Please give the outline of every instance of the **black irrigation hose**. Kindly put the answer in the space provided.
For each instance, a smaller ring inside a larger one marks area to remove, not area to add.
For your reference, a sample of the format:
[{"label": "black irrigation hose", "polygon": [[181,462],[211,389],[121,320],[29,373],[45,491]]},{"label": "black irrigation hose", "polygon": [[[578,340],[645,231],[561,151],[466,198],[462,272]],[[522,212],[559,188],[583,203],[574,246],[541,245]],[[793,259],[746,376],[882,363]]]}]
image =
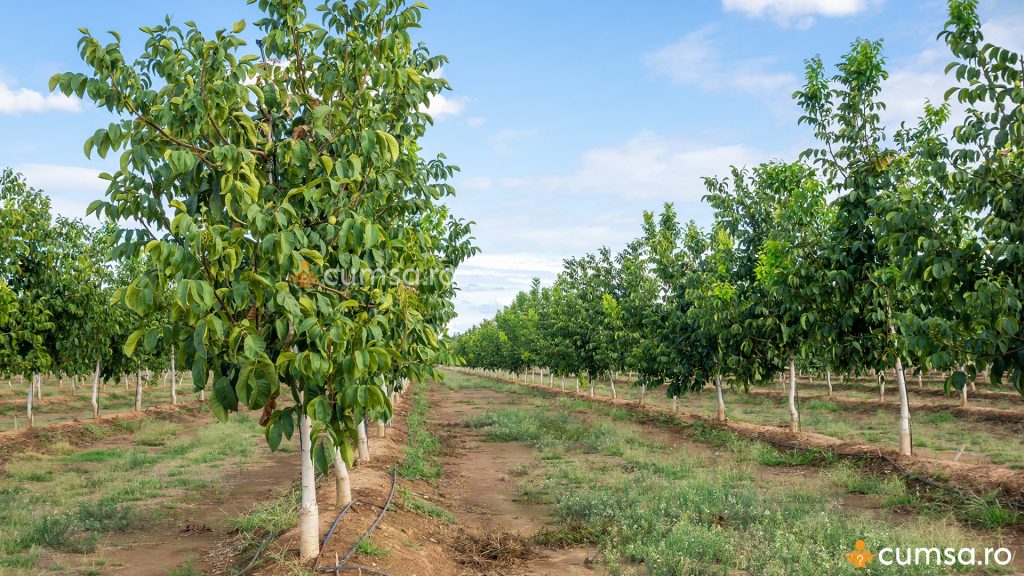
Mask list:
[{"label": "black irrigation hose", "polygon": [[347,571],[371,574],[374,574],[380,576],[393,576],[389,573],[378,569],[355,565],[340,565],[331,568],[331,571]]},{"label": "black irrigation hose", "polygon": [[[397,467],[394,467],[392,473],[392,484],[388,499],[382,508],[381,512],[369,528],[346,553],[344,557],[335,566],[323,567],[316,569],[316,573],[327,573],[344,570],[349,571],[356,571],[360,570],[367,572],[374,569],[369,569],[356,566],[346,566],[348,559],[354,554],[360,543],[370,536],[380,522],[387,511],[393,499],[396,490],[397,482]],[[384,572],[375,570],[369,573],[380,574],[384,576],[391,576]],[[329,538],[324,541],[325,546]]]},{"label": "black irrigation hose", "polygon": [[335,530],[342,518],[358,500],[357,498],[353,498],[340,512],[336,518],[321,544],[321,552],[332,536]]},{"label": "black irrigation hose", "polygon": [[232,576],[242,576],[247,573],[255,566],[260,555],[266,548],[280,533],[280,531],[268,535],[264,542],[259,547],[247,565],[239,571],[232,574]]}]

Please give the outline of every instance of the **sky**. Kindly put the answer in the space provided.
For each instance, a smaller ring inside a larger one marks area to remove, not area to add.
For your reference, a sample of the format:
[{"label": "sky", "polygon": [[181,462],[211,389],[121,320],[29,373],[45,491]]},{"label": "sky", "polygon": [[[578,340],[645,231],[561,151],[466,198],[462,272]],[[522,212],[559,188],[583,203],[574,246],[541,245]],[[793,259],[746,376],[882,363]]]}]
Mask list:
[{"label": "sky", "polygon": [[[418,36],[435,53],[451,59],[442,72],[454,87],[429,108],[436,122],[423,141],[427,154],[442,152],[461,169],[454,183],[458,193],[449,203],[455,215],[475,222],[474,235],[482,252],[464,264],[455,276],[460,288],[452,331],[459,332],[490,316],[538,277],[549,285],[566,259],[609,246],[615,251],[640,234],[642,213],[672,201],[682,219],[708,225],[711,211],[701,203],[704,176],[725,175],[731,165],[750,167],[767,160],[792,160],[813,142],[808,129],[797,124],[798,110],[790,95],[800,87],[805,60],[818,54],[832,66],[856,38],[883,39],[889,74],[882,96],[889,106],[882,119],[892,128],[918,117],[926,98],[938,103],[950,82],[942,73],[951,56],[935,37],[946,21],[945,2],[937,0],[707,0],[703,1],[519,0],[432,0]],[[159,24],[167,14],[179,22],[194,20],[207,32],[259,17],[255,8],[240,0],[7,2],[0,25],[0,167],[12,167],[53,198],[54,211],[69,217],[84,217],[87,205],[106,191],[98,172],[116,167],[112,160],[86,159],[81,146],[89,135],[113,120],[106,111],[47,91],[47,80],[58,71],[84,71],[76,45],[79,28],[122,33],[126,54],[137,55],[144,40],[138,26]],[[987,40],[1018,51],[1024,49],[1024,0],[982,0],[980,11]]]}]

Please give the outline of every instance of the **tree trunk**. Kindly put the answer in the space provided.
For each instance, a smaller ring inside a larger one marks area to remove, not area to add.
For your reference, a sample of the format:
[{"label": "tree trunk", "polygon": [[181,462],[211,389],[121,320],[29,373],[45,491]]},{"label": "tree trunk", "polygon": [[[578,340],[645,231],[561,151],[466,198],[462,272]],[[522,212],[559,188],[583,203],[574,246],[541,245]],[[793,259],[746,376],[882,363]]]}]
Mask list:
[{"label": "tree trunk", "polygon": [[[300,419],[300,444],[301,500],[299,509],[300,543],[300,562],[307,562],[316,558],[319,554],[319,516],[316,496],[315,473],[312,457],[311,436],[310,437],[312,423],[305,410],[301,410]],[[304,392],[299,398],[304,398]]]},{"label": "tree trunk", "polygon": [[341,456],[341,450],[336,446],[334,452],[336,499],[336,507],[340,509],[350,503],[352,499],[351,486],[348,470],[346,465]]},{"label": "tree trunk", "polygon": [[142,410],[143,381],[143,372],[140,370],[138,373],[138,377],[136,385],[135,404],[134,408],[136,412]]},{"label": "tree trunk", "polygon": [[33,375],[29,388],[27,400],[27,426],[31,428],[34,426],[33,404],[36,384],[36,380],[40,377],[37,375]]},{"label": "tree trunk", "polygon": [[595,397],[596,378],[588,373],[589,389],[589,394],[591,398]]},{"label": "tree trunk", "polygon": [[797,405],[796,394],[796,379],[795,360],[791,357],[789,364],[790,378],[790,383],[788,395],[788,403],[790,418],[790,431],[795,433],[800,431],[799,413]]},{"label": "tree trunk", "polygon": [[678,408],[678,395],[673,395],[672,398],[672,410],[673,412],[677,412]]},{"label": "tree trunk", "polygon": [[172,345],[170,357],[170,393],[172,405],[177,405],[177,393],[176,370],[175,361],[176,363],[176,356],[174,347]]},{"label": "tree trunk", "polygon": [[641,384],[639,403],[640,406],[644,406],[646,398],[645,399],[646,393],[646,384]]},{"label": "tree trunk", "polygon": [[879,398],[878,400],[880,404],[884,402],[885,389],[884,376],[884,372],[878,372],[877,374],[879,389]]},{"label": "tree trunk", "polygon": [[966,408],[968,405],[968,388],[966,382],[961,391],[960,403],[960,407]]},{"label": "tree trunk", "polygon": [[720,422],[724,422],[727,420],[723,395],[721,377],[720,373],[715,375],[715,383],[717,402],[717,420]]},{"label": "tree trunk", "polygon": [[900,404],[899,435],[899,449],[901,455],[911,455],[912,451],[912,443],[910,413],[908,395],[906,384],[905,375],[903,369],[902,361],[897,355],[896,362],[895,361]]},{"label": "tree trunk", "polygon": [[382,420],[376,420],[376,437],[381,438],[386,438],[386,423]]},{"label": "tree trunk", "polygon": [[617,399],[617,395],[614,378],[611,371],[609,373],[610,386],[611,390],[612,399]]},{"label": "tree trunk", "polygon": [[359,422],[357,427],[358,445],[358,457],[361,462],[368,462],[370,457],[365,422],[365,418]]},{"label": "tree trunk", "polygon": [[94,419],[98,418],[99,407],[98,402],[99,381],[100,373],[100,359],[97,359],[94,374],[91,396],[91,404],[93,416]]},{"label": "tree trunk", "polygon": [[830,371],[826,370],[826,379],[828,390],[828,397],[831,398],[833,397],[833,389],[831,379]]},{"label": "tree trunk", "polygon": [[575,390],[578,395],[580,392],[580,379],[578,373],[576,376],[576,388]]},{"label": "tree trunk", "polygon": [[924,388],[923,379],[923,369],[919,368],[918,371],[917,379],[918,383],[918,387],[919,389],[923,389]]},{"label": "tree trunk", "polygon": [[78,375],[73,375],[75,376],[72,376],[71,384],[72,388],[73,396],[77,396],[78,380]]}]

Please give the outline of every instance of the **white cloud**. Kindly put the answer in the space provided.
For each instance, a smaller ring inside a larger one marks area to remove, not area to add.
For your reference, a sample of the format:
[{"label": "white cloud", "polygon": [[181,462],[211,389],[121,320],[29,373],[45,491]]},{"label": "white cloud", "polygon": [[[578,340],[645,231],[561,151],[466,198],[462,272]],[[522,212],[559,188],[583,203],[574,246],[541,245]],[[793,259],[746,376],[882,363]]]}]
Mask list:
[{"label": "white cloud", "polygon": [[690,33],[677,42],[663,47],[644,56],[645,64],[653,71],[666,77],[675,84],[696,86],[707,91],[738,90],[755,94],[776,93],[795,85],[796,78],[790,74],[769,72],[768,68],[773,62],[767,58],[753,58],[730,62],[724,61],[718,48],[717,31],[714,27],[707,26]]},{"label": "white cloud", "polygon": [[784,27],[794,26],[800,28],[808,28],[814,24],[817,16],[830,17],[842,17],[849,16],[862,12],[875,2],[871,0],[722,0],[722,6],[725,11],[734,12],[739,12],[750,18],[758,18],[767,17]]},{"label": "white cloud", "polygon": [[37,91],[26,88],[13,89],[0,79],[0,115],[20,115],[26,113],[36,113],[48,111],[79,112],[81,108],[81,101],[74,97],[67,97],[62,94],[43,94]]},{"label": "white cloud", "polygon": [[[461,115],[466,109],[468,102],[468,98],[464,97],[452,97],[441,94],[435,94],[430,97],[426,106],[420,106],[420,111],[429,113],[435,121],[440,121]],[[444,77],[444,69],[442,66],[429,75],[434,78],[440,78]]]},{"label": "white cloud", "polygon": [[562,262],[561,258],[518,252],[520,253],[477,254],[458,267],[454,278],[461,290],[456,300],[457,318],[452,321],[449,327],[454,333],[464,330],[486,318],[492,317],[497,310],[511,303],[518,292],[529,288],[533,278],[540,278],[543,284],[550,285],[557,273],[561,270]]},{"label": "white cloud", "polygon": [[[953,58],[946,46],[940,42],[936,43],[907,58],[897,61],[890,69],[889,77],[883,84],[881,98],[888,106],[881,116],[891,136],[899,126],[900,122],[914,123],[922,115],[926,100],[937,106],[943,102],[946,90],[957,84],[954,76],[944,74],[944,68]],[[986,41],[1019,53],[1024,51],[1024,18],[1003,18],[983,23],[982,28]],[[951,113],[950,127],[959,124],[964,118],[966,107],[955,100],[950,101]]]},{"label": "white cloud", "polygon": [[108,182],[99,178],[99,170],[81,167],[46,164],[23,164],[15,167],[15,170],[23,174],[28,185],[42,191],[51,198],[54,213],[71,218],[84,218],[88,206],[92,201],[104,197]]},{"label": "white cloud", "polygon": [[482,117],[472,117],[467,119],[467,126],[471,128],[478,128],[482,126],[486,123],[486,119]]},{"label": "white cloud", "polygon": [[448,97],[441,94],[432,95],[427,106],[421,107],[421,111],[429,113],[433,119],[438,121],[458,116],[465,110],[468,100],[464,97]]},{"label": "white cloud", "polygon": [[462,179],[456,183],[457,189],[471,191],[487,191],[493,188],[493,179],[488,176],[475,176]]},{"label": "white cloud", "polygon": [[685,202],[698,202],[705,191],[701,178],[705,176],[726,175],[730,165],[749,166],[771,158],[768,154],[741,144],[718,145],[660,136],[649,132],[643,132],[619,145],[592,149],[583,153],[575,169],[565,174],[545,175],[505,179],[497,183],[499,187],[576,193],[599,194],[637,198],[655,198]]},{"label": "white cloud", "polygon": [[506,154],[511,154],[518,151],[518,144],[537,135],[538,130],[534,128],[526,128],[524,129],[507,129],[501,130],[492,135],[489,140],[497,151]]}]

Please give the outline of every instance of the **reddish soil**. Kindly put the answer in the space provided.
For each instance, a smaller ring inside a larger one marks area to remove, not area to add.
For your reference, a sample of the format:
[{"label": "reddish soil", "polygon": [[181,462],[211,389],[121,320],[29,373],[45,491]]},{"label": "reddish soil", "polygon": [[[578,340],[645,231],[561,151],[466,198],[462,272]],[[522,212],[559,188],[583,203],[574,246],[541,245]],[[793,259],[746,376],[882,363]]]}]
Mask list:
[{"label": "reddish soil", "polygon": [[[403,509],[398,495],[369,540],[388,551],[386,555],[375,557],[356,553],[348,563],[381,570],[396,576],[449,576],[459,574],[503,574],[527,576],[556,574],[585,575],[597,573],[587,564],[595,550],[583,547],[558,550],[535,550],[530,559],[496,571],[489,571],[460,564],[455,542],[461,534],[484,535],[497,532],[509,532],[527,537],[550,525],[551,515],[547,505],[526,503],[518,498],[517,479],[508,474],[511,469],[534,464],[534,457],[530,448],[525,445],[485,443],[479,433],[462,425],[467,415],[484,410],[480,404],[508,403],[509,396],[485,391],[458,394],[441,389],[431,389],[430,394],[430,423],[433,433],[441,440],[443,477],[435,483],[399,479],[399,486],[413,495],[451,512],[459,521],[454,525]],[[361,502],[384,503],[391,485],[391,468],[401,460],[408,435],[405,419],[408,407],[405,401],[398,406],[396,422],[385,439],[371,438],[371,461],[351,470],[354,497]],[[378,508],[358,503],[343,519],[330,543],[324,549],[316,566],[331,566],[336,554],[343,557],[381,512]],[[319,491],[322,533],[326,533],[338,512],[333,503],[333,481],[329,481]],[[282,553],[293,560],[297,555],[298,529],[285,533],[273,546],[269,556]],[[281,565],[267,564],[254,573],[268,576],[279,573]]]},{"label": "reddish soil", "polygon": [[267,452],[260,466],[233,471],[223,477],[218,488],[186,496],[177,502],[181,507],[172,514],[112,542],[100,553],[110,566],[120,567],[109,573],[136,576],[164,576],[190,559],[194,568],[205,574],[227,574],[239,562],[232,522],[247,511],[253,504],[274,496],[283,488],[287,488],[296,477],[299,466],[298,452],[286,453],[282,452],[272,453]]}]

